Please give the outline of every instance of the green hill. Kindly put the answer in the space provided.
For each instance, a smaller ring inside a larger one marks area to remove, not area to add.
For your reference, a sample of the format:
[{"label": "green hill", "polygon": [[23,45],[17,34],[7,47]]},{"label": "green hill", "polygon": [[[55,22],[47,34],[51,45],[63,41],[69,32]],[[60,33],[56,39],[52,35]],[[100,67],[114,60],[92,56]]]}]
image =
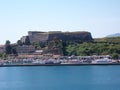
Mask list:
[{"label": "green hill", "polygon": [[120,37],[108,37],[104,38],[95,38],[94,40],[95,42],[108,43],[113,43],[120,44]]},{"label": "green hill", "polygon": [[68,56],[69,55],[107,55],[120,54],[120,37],[114,37],[112,38],[98,38],[96,39],[95,37],[94,41],[90,42],[75,43],[70,43],[66,45],[65,50]]}]

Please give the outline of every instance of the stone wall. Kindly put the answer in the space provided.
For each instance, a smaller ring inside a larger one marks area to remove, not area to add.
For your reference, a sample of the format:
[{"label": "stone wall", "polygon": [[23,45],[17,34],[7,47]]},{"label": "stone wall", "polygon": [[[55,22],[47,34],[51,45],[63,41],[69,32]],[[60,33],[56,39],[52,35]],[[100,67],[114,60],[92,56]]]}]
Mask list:
[{"label": "stone wall", "polygon": [[63,41],[89,41],[93,40],[93,39],[90,32],[83,32],[85,31],[81,32],[62,32],[58,31],[48,32],[43,32],[33,31],[29,31],[28,34],[29,39],[31,43],[38,42],[48,42],[54,39],[55,37],[61,39]]},{"label": "stone wall", "polygon": [[55,37],[56,37],[62,40],[63,41],[88,41],[92,40],[92,37],[90,33],[88,32],[66,32],[64,33],[59,33],[53,34],[49,34],[48,41],[50,41]]}]

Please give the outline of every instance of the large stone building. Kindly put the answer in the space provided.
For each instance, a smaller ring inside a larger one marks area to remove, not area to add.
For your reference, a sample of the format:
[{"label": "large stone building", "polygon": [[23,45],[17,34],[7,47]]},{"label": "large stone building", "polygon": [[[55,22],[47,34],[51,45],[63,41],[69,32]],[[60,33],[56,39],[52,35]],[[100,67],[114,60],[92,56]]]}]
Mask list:
[{"label": "large stone building", "polygon": [[84,32],[86,31],[78,32],[63,32],[59,31],[47,32],[43,32],[33,31],[29,31],[27,36],[23,36],[21,39],[21,40],[23,43],[27,41],[24,40],[29,40],[26,38],[29,38],[30,42],[30,43],[39,42],[48,42],[54,39],[55,37],[58,38],[63,41],[89,41],[93,40],[93,39],[90,32]]},{"label": "large stone building", "polygon": [[16,49],[16,50],[18,54],[22,53],[20,54],[25,53],[31,53],[35,52],[35,47],[31,45],[25,45],[21,46],[17,46]]}]

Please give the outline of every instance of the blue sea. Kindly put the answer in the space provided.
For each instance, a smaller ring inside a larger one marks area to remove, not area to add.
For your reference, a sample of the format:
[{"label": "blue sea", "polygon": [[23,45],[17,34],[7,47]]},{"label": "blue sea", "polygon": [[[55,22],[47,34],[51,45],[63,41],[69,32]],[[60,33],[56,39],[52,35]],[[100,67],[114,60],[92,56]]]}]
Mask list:
[{"label": "blue sea", "polygon": [[95,65],[97,66],[38,66],[14,67],[0,67],[0,90],[120,90],[120,66],[118,65],[99,66]]}]

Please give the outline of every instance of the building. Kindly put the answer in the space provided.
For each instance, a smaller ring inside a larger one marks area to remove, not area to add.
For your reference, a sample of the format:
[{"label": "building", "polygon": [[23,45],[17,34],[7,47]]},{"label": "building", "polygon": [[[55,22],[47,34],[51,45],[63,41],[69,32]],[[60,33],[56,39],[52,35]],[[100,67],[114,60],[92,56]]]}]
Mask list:
[{"label": "building", "polygon": [[0,53],[4,53],[5,51],[5,45],[0,45]]},{"label": "building", "polygon": [[[23,43],[27,41],[25,40],[29,40],[29,41],[32,45],[32,43],[47,42],[48,42],[54,39],[55,38],[57,38],[63,41],[63,42],[66,41],[89,41],[93,40],[93,39],[90,32],[83,31],[73,32],[67,32],[55,31],[51,32],[53,31],[47,32],[43,32],[33,31],[29,31],[27,36],[23,36],[21,39],[21,43],[22,41]],[[26,39],[27,38],[29,39]]]},{"label": "building", "polygon": [[18,46],[17,45],[16,50],[18,54],[22,53],[20,54],[25,53],[31,53],[35,52],[35,47],[31,45],[21,45],[23,46]]}]

